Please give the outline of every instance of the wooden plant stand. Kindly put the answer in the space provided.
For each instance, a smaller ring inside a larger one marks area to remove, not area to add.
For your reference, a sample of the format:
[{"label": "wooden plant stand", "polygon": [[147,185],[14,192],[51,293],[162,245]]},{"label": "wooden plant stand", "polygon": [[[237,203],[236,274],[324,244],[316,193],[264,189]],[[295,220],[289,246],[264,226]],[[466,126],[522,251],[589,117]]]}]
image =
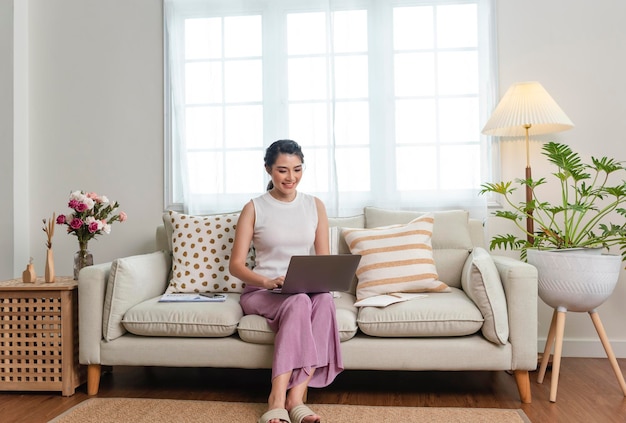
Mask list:
[{"label": "wooden plant stand", "polygon": [[[552,366],[552,370],[550,390],[550,402],[556,402],[563,339],[564,330],[567,310],[561,307],[555,309],[553,315],[547,339],[538,374],[537,383],[543,383],[553,344],[554,344],[554,354]],[[623,376],[597,311],[593,310],[588,312],[600,339],[624,396],[626,396],[626,383]]]}]

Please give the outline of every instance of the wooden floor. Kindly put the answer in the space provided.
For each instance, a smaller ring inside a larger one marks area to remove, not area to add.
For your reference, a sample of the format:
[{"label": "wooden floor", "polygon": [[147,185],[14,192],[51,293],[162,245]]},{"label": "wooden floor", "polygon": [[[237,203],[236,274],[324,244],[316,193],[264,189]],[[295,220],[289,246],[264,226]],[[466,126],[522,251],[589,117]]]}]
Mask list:
[{"label": "wooden floor", "polygon": [[[341,374],[331,386],[323,389],[310,389],[309,403],[330,403],[391,406],[471,407],[500,408],[521,408],[533,423],[554,422],[573,423],[626,423],[626,402],[607,359],[597,358],[562,358],[557,403],[549,403],[550,371],[541,385],[536,382],[537,372],[531,372],[531,385],[533,400],[531,404],[520,404],[514,377],[505,372],[399,372],[347,371]],[[102,376],[98,397],[136,397],[255,402],[265,402],[269,387],[269,370],[117,367]],[[7,423],[17,422],[44,423],[87,398],[85,384],[72,397],[62,397],[60,393],[40,392],[0,392],[0,421]],[[626,370],[626,359],[619,359],[622,370]]]}]

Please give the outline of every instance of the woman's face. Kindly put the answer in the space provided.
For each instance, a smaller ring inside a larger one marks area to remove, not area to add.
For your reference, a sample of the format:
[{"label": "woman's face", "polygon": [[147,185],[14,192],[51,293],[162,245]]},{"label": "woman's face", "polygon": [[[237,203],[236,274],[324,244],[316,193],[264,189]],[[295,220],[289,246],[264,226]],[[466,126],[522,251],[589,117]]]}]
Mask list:
[{"label": "woman's face", "polygon": [[280,153],[277,158],[273,166],[268,170],[275,188],[272,190],[277,198],[289,201],[294,200],[297,186],[301,179],[303,171],[303,165],[301,159],[297,155],[293,154]]}]

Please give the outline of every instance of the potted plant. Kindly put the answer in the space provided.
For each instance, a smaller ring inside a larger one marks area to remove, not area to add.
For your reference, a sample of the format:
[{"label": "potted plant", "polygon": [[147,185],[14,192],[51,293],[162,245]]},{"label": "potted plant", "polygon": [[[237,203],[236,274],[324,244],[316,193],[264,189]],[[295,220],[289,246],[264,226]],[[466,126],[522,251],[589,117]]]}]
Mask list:
[{"label": "potted plant", "polygon": [[[520,250],[522,259],[526,259],[538,268],[540,297],[548,304],[554,307],[562,306],[569,310],[582,309],[590,310],[603,302],[612,292],[619,275],[620,265],[626,258],[626,182],[623,178],[618,184],[612,186],[610,181],[626,173],[623,163],[607,157],[598,158],[592,157],[589,163],[585,162],[565,144],[550,142],[543,145],[542,152],[557,169],[553,174],[560,186],[560,199],[554,203],[538,198],[537,187],[549,182],[545,179],[516,179],[517,187],[511,182],[484,183],[480,194],[494,193],[502,197],[511,210],[496,210],[493,215],[512,221],[521,230],[526,238],[521,238],[514,234],[495,235],[490,242],[490,250],[498,248]],[[604,273],[606,279],[612,281],[612,286],[606,286],[596,298],[587,290],[600,291],[597,285],[591,288],[574,287],[576,303],[583,296],[590,300],[585,304],[576,304],[564,299],[563,285],[571,286],[581,283],[593,283],[586,280],[594,273]],[[529,201],[515,203],[512,197],[518,187],[530,187],[532,195]],[[605,251],[612,247],[619,247],[621,255],[592,254],[590,250]],[[595,260],[604,264],[605,270],[592,270],[589,256],[599,257]],[[533,219],[535,232],[530,234],[522,223],[526,219]],[[578,252],[575,257],[563,254],[564,250]],[[611,222],[610,218],[617,218],[619,223]]]}]

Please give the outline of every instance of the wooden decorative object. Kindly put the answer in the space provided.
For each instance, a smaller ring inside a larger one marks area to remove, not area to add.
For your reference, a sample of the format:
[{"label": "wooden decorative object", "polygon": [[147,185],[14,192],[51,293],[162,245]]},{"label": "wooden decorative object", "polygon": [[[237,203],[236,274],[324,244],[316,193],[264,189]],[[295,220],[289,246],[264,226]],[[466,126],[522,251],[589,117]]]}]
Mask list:
[{"label": "wooden decorative object", "polygon": [[48,248],[47,250],[45,270],[45,282],[50,283],[56,282],[55,281],[55,276],[54,259],[53,252],[52,248]]},{"label": "wooden decorative object", "polygon": [[52,245],[52,238],[54,234],[54,227],[56,220],[56,216],[54,212],[50,220],[42,219],[44,225],[43,230],[47,236],[47,243],[46,241],[47,251],[45,269],[45,282],[50,283],[56,282],[55,281],[54,260],[53,256]]},{"label": "wooden decorative object", "polygon": [[34,267],[32,263],[33,260],[31,256],[30,261],[22,275],[22,279],[24,283],[35,283],[36,281],[36,273]]}]

